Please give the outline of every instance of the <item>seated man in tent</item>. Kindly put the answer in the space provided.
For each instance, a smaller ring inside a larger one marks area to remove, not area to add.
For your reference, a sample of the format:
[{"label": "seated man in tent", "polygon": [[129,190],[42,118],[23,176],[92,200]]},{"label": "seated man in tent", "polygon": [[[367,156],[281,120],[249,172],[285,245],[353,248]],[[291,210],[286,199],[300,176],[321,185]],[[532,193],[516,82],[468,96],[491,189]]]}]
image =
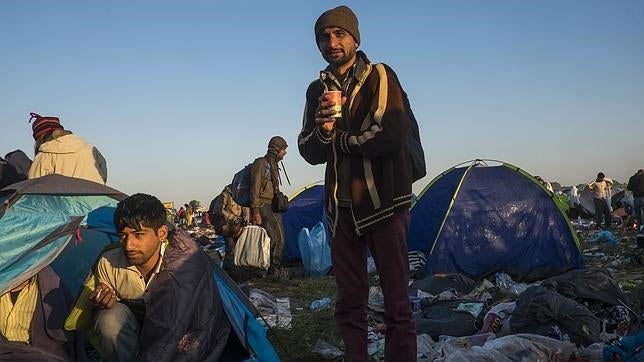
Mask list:
[{"label": "seated man in tent", "polygon": [[95,275],[97,288],[88,296],[97,308],[94,319],[94,330],[97,336],[99,351],[107,361],[160,360],[219,360],[231,334],[231,325],[225,313],[213,274],[214,265],[193,239],[181,230],[170,232],[167,225],[163,204],[155,197],[143,194],[135,194],[119,202],[114,215],[115,226],[121,241],[118,247],[105,251],[98,259]]},{"label": "seated man in tent", "polygon": [[32,277],[0,296],[0,360],[23,361],[67,361],[75,359],[74,336],[69,332],[64,331],[63,325],[71,306],[71,298],[62,285],[60,279],[55,273],[52,268],[48,266]]}]

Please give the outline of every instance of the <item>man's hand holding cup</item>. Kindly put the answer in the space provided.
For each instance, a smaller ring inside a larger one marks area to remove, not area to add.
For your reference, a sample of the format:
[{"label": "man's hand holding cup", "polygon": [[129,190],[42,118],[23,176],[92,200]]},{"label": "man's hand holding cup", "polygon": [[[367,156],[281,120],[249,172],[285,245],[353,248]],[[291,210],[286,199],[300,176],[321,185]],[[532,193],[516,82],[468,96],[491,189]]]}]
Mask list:
[{"label": "man's hand holding cup", "polygon": [[337,90],[335,91],[328,91],[323,93],[319,100],[319,105],[315,120],[318,125],[320,125],[323,130],[327,132],[331,132],[335,125],[336,120],[342,117],[342,106],[346,101],[346,97],[343,96],[341,91]]}]

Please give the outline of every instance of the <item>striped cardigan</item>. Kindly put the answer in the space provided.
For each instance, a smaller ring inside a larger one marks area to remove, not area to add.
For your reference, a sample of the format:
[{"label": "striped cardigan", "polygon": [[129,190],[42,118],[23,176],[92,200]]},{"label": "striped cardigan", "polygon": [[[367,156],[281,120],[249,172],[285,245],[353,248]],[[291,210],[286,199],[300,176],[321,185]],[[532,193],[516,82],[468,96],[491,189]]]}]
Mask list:
[{"label": "striped cardigan", "polygon": [[396,74],[390,67],[383,65],[384,71],[379,72],[369,61],[364,53],[359,50],[357,60],[344,83],[340,85],[347,100],[343,108],[343,119],[337,122],[334,131],[328,136],[315,123],[315,116],[318,106],[318,99],[323,92],[323,86],[319,79],[314,81],[308,86],[302,128],[298,138],[298,149],[303,158],[312,165],[326,163],[325,182],[326,195],[325,202],[328,224],[333,235],[337,226],[338,202],[337,186],[338,182],[338,159],[350,163],[350,177],[340,176],[351,181],[350,186],[352,210],[356,233],[360,235],[377,225],[388,220],[395,212],[406,212],[411,204],[411,187],[412,183],[410,158],[405,148],[405,141],[409,132],[410,120],[404,105],[403,96]]}]

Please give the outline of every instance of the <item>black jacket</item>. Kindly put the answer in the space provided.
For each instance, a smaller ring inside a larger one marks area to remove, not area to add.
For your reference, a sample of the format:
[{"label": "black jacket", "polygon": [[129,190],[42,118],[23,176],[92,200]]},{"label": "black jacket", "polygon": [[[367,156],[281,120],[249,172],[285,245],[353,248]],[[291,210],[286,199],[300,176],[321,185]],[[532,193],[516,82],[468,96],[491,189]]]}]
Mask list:
[{"label": "black jacket", "polygon": [[627,187],[627,191],[628,190],[633,192],[634,197],[644,197],[644,173],[639,172],[634,175],[630,177]]},{"label": "black jacket", "polygon": [[326,195],[325,200],[327,216],[333,234],[337,225],[338,201],[337,186],[339,177],[347,177],[338,173],[338,159],[343,158],[343,162],[349,162],[351,205],[357,234],[361,235],[370,228],[388,220],[395,212],[407,212],[411,203],[411,187],[412,183],[410,158],[404,146],[410,127],[410,118],[404,105],[403,94],[395,72],[385,65],[387,78],[382,80],[364,53],[360,51],[356,62],[343,88],[343,94],[347,96],[347,101],[343,107],[343,118],[337,122],[335,130],[328,136],[315,123],[315,115],[318,105],[318,99],[324,91],[320,80],[313,81],[306,91],[306,104],[302,128],[298,138],[298,150],[305,160],[312,164],[326,163],[325,181]]}]

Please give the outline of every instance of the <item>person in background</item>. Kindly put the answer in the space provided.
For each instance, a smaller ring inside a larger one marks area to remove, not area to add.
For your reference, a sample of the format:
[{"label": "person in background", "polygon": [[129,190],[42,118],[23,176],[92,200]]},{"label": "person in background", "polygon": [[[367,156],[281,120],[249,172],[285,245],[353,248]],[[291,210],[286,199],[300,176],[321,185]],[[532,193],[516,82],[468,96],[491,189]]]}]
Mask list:
[{"label": "person in background", "polygon": [[634,204],[633,211],[637,221],[637,225],[640,231],[644,230],[643,221],[644,223],[644,169],[639,169],[634,175],[630,177],[627,185],[627,189],[633,193]]},{"label": "person in background", "polygon": [[194,210],[190,205],[186,204],[184,205],[185,209],[186,225],[189,227],[193,226],[194,216]]},{"label": "person in background", "polygon": [[183,206],[179,208],[179,209],[177,212],[177,223],[180,227],[181,226],[185,225],[186,221],[186,212]]},{"label": "person in background", "polygon": [[596,179],[587,184],[588,190],[592,193],[595,210],[595,223],[597,228],[601,228],[603,218],[604,221],[604,228],[611,228],[611,217],[608,205],[610,201],[610,188],[613,183],[611,179],[605,177],[604,172],[599,172]]},{"label": "person in background", "polygon": [[20,181],[27,179],[28,172],[32,164],[32,160],[21,150],[20,149],[9,152],[5,155],[4,159],[10,164],[14,166],[17,172]]},{"label": "person in background", "polygon": [[[298,140],[299,152],[307,162],[314,165],[326,163],[325,184],[325,209],[332,238],[331,245],[333,269],[338,290],[335,314],[336,324],[345,343],[347,361],[367,361],[367,305],[369,286],[367,270],[367,248],[374,258],[384,296],[386,333],[385,344],[385,361],[416,361],[416,330],[411,311],[408,292],[409,268],[406,238],[410,221],[410,208],[412,197],[412,171],[411,160],[405,146],[411,127],[411,117],[405,104],[404,92],[394,71],[384,64],[383,77],[362,51],[357,51],[361,39],[356,15],[347,6],[339,6],[321,14],[314,26],[317,47],[329,66],[307,88],[303,124]],[[342,91],[343,97],[342,104],[336,103],[324,93],[325,89]],[[343,105],[341,117],[336,118],[336,107]]]},{"label": "person in background", "polygon": [[251,217],[250,222],[254,225],[260,226],[264,228],[270,238],[271,260],[271,268],[269,272],[275,271],[275,267],[280,266],[284,247],[284,233],[281,214],[273,211],[272,206],[273,197],[279,191],[280,179],[278,164],[279,161],[283,160],[287,152],[288,145],[284,138],[277,136],[273,136],[269,141],[266,154],[262,157],[255,159],[251,166],[250,175],[250,201]]},{"label": "person in background", "polygon": [[0,157],[0,189],[1,189],[7,186],[15,183],[21,181],[21,180],[15,167],[4,159],[5,158]]},{"label": "person in background", "polygon": [[214,264],[190,236],[180,229],[171,233],[167,225],[163,204],[154,196],[143,194],[135,194],[119,202],[113,216],[120,240],[120,246],[106,251],[98,259],[95,274],[97,288],[88,297],[98,309],[94,321],[94,328],[99,341],[98,349],[107,361],[168,361],[172,360],[215,361],[221,357],[231,332],[231,326],[225,314],[213,272]]},{"label": "person in background", "polygon": [[107,182],[107,162],[97,148],[63,127],[60,123],[59,118],[48,116],[44,117],[34,113],[30,113],[32,122],[33,137],[35,141],[35,156],[27,176],[30,179],[51,174],[60,174],[66,176],[79,178],[103,184]]}]

